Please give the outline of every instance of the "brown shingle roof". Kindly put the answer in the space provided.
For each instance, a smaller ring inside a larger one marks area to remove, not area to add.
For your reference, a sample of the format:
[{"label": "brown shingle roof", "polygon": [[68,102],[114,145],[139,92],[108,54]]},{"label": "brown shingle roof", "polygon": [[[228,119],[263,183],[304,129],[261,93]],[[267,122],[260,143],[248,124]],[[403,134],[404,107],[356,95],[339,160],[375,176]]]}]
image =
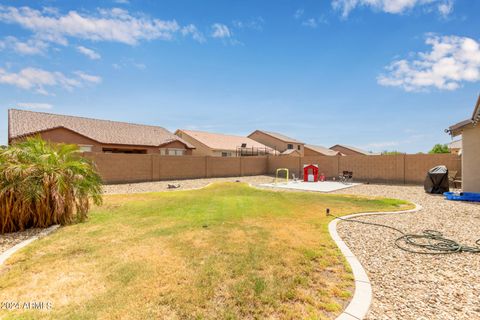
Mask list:
[{"label": "brown shingle roof", "polygon": [[335,156],[339,154],[340,154],[340,152],[326,148],[321,146],[313,145],[305,145],[304,148],[309,149],[324,155],[329,156]]},{"label": "brown shingle roof", "polygon": [[100,143],[107,144],[133,145],[150,146],[160,146],[174,141],[178,141],[186,145],[187,149],[195,147],[178,137],[162,127],[104,120],[39,112],[11,109],[8,111],[9,127],[9,140],[56,128],[66,128]]},{"label": "brown shingle roof", "polygon": [[214,133],[201,131],[180,129],[175,132],[175,134],[182,132],[193,138],[211,149],[216,150],[221,150],[236,151],[238,147],[242,147],[242,144],[246,144],[246,148],[257,148],[264,149],[268,151],[272,151],[272,149],[254,140],[247,137]]},{"label": "brown shingle roof", "polygon": [[249,136],[256,132],[260,132],[268,135],[284,142],[290,142],[295,143],[304,144],[304,143],[300,141],[290,137],[284,135],[279,133],[269,131],[261,130],[256,130],[256,131],[249,135]]},{"label": "brown shingle roof", "polygon": [[359,148],[346,145],[337,144],[329,148],[331,149],[337,146],[352,150],[353,151],[366,155],[374,155],[373,153],[363,150]]}]

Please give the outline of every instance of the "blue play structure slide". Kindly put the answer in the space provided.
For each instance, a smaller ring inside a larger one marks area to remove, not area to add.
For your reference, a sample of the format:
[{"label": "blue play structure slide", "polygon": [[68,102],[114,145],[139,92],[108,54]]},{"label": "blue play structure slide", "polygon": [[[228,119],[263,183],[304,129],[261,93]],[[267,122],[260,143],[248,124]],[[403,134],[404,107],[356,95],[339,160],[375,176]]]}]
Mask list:
[{"label": "blue play structure slide", "polygon": [[447,200],[462,201],[467,201],[480,202],[480,193],[462,192],[458,193],[452,192],[446,192],[443,194]]}]

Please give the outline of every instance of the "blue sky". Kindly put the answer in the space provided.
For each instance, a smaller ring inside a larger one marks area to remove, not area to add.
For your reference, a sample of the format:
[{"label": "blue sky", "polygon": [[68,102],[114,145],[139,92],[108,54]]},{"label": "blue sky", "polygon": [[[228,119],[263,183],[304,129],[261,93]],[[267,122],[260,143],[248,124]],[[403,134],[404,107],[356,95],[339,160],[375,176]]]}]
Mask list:
[{"label": "blue sky", "polygon": [[209,1],[125,1],[39,1],[0,1],[0,144],[7,141],[7,109],[12,107],[33,110],[164,126],[172,131],[179,128],[245,135],[257,129],[277,131],[312,144],[324,145],[347,144],[374,151],[395,150],[410,152],[428,151],[433,144],[450,142],[450,137],[442,131],[451,124],[469,117],[479,92],[480,70],[480,1],[462,0],[423,0]]}]

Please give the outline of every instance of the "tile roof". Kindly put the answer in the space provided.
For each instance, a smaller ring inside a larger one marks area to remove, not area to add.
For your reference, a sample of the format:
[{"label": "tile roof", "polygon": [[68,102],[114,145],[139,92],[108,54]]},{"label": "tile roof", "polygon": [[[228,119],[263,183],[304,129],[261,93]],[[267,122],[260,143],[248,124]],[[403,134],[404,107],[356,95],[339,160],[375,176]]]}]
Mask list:
[{"label": "tile roof", "polygon": [[100,143],[107,144],[135,145],[148,146],[159,146],[174,141],[178,141],[184,144],[189,148],[195,147],[162,127],[96,119],[47,113],[12,109],[8,111],[9,129],[9,139],[17,138],[56,128],[66,128]]},{"label": "tile roof", "polygon": [[288,149],[284,151],[280,154],[283,155],[287,155],[296,154],[300,155],[300,152],[295,149]]},{"label": "tile roof", "polygon": [[321,146],[313,145],[305,145],[304,148],[307,148],[327,156],[335,156],[339,154],[341,153],[338,151],[332,150]]},{"label": "tile roof", "polygon": [[265,149],[269,151],[273,151],[274,150],[254,140],[247,137],[214,133],[201,131],[178,129],[175,133],[183,132],[211,149],[216,150],[223,150],[236,151],[238,147],[242,147],[242,144],[246,144],[246,148],[256,148]]},{"label": "tile roof", "polygon": [[[279,133],[269,131],[261,130],[256,130],[256,131],[264,133],[284,142],[291,142],[295,143],[304,144],[304,143],[300,141],[290,137],[284,135]],[[252,135],[254,133],[253,131]],[[249,137],[251,135],[250,133]]]},{"label": "tile roof", "polygon": [[363,150],[359,148],[346,145],[345,145],[338,144],[331,147],[330,148],[330,149],[334,148],[336,146],[342,147],[365,155],[374,155],[373,153]]}]

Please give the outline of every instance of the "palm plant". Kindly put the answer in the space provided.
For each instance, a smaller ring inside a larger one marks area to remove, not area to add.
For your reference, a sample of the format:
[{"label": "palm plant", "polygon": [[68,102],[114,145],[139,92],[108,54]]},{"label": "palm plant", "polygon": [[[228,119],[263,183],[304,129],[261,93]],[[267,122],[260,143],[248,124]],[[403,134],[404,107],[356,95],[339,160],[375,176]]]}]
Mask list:
[{"label": "palm plant", "polygon": [[15,144],[5,149],[0,150],[0,233],[14,232],[33,227],[46,227],[56,224],[64,225],[85,220],[89,211],[91,200],[98,205],[102,203],[101,188],[101,178],[96,172],[92,163],[87,159],[81,156],[77,146],[65,144],[54,144],[46,142],[39,137],[34,137]]}]

